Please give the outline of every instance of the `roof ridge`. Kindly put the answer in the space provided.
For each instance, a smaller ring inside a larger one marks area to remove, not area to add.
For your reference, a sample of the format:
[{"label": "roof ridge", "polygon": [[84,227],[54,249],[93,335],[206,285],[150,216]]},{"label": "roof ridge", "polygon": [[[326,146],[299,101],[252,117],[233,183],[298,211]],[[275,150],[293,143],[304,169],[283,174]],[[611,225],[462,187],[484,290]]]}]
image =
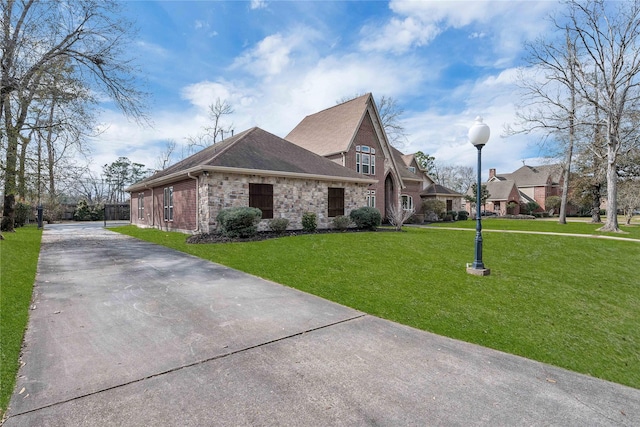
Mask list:
[{"label": "roof ridge", "polygon": [[[248,135],[259,128],[255,126],[225,140],[221,141],[220,144],[227,142],[227,143],[224,147],[220,147],[219,151],[214,148],[214,152],[212,156],[205,161],[201,162],[201,164],[210,162],[221,155],[242,140]],[[206,148],[216,147],[216,144],[214,144]],[[229,139],[235,139],[230,142]]]},{"label": "roof ridge", "polygon": [[312,114],[305,116],[309,117],[317,115],[338,107],[340,107],[360,99],[361,98],[369,97],[373,95],[371,94],[373,93],[369,92],[368,93],[340,103],[324,109]]}]

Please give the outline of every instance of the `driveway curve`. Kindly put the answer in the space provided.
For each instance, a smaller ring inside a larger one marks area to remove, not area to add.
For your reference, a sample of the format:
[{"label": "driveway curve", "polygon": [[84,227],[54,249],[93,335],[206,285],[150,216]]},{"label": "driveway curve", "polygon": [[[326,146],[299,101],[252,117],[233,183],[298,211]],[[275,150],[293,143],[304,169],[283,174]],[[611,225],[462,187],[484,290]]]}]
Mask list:
[{"label": "driveway curve", "polygon": [[96,224],[45,226],[33,300],[17,384],[5,423],[7,427],[21,426],[266,425],[617,425],[640,425],[640,390],[588,377],[548,365],[406,327],[226,267],[109,231]]}]

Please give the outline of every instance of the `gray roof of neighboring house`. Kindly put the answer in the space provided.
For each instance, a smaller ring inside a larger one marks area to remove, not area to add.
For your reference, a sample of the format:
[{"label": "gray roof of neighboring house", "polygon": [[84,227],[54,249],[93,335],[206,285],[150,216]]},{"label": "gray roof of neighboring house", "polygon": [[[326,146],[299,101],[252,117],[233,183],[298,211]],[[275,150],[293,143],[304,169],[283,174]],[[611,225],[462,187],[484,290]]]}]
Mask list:
[{"label": "gray roof of neighboring house", "polygon": [[502,174],[495,176],[501,180],[508,180],[515,181],[519,187],[538,186],[546,186],[550,176],[552,183],[558,183],[560,180],[562,169],[561,165],[556,165],[529,166],[525,165],[512,173],[508,174]]},{"label": "gray roof of neighboring house", "polygon": [[318,155],[259,128],[255,127],[208,147],[181,161],[133,185],[129,189],[136,190],[154,182],[167,180],[173,177],[181,177],[190,172],[194,173],[199,171],[232,168],[261,171],[280,172],[284,175],[296,174],[318,176],[333,177],[352,181],[375,182],[322,156]]},{"label": "gray roof of neighboring house", "polygon": [[372,95],[369,93],[354,99],[305,117],[285,138],[287,140],[320,155],[326,156],[332,154],[348,151],[350,144],[358,129],[366,111],[368,103]]},{"label": "gray roof of neighboring house", "polygon": [[[489,181],[482,184],[486,186],[490,196],[489,195],[488,201],[497,201],[508,200],[510,194],[516,183],[510,180],[503,180],[499,181]],[[471,187],[469,192],[472,192]]]},{"label": "gray roof of neighboring house", "polygon": [[419,194],[422,196],[444,195],[448,195],[456,197],[462,197],[463,195],[439,184],[431,184],[424,190]]}]

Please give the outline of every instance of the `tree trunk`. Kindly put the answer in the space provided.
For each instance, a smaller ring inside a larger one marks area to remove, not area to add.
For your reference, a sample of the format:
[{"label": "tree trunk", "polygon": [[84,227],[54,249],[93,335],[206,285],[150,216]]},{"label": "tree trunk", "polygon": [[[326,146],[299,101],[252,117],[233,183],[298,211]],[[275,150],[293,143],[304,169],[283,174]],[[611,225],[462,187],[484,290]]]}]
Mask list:
[{"label": "tree trunk", "polygon": [[602,186],[598,183],[594,183],[591,188],[592,200],[591,216],[592,218],[591,223],[600,223],[602,222],[600,214],[601,194],[600,190]]},{"label": "tree trunk", "polygon": [[50,198],[55,198],[55,176],[54,172],[55,154],[53,143],[53,123],[55,107],[55,97],[51,103],[49,119],[49,125],[46,140],[48,159],[49,188],[49,194]]},{"label": "tree trunk", "polygon": [[19,136],[17,140],[21,141],[20,148],[19,163],[16,171],[17,189],[16,187],[17,194],[23,201],[26,197],[26,162],[27,148],[29,139]]},{"label": "tree trunk", "polygon": [[620,232],[617,216],[617,170],[615,161],[616,157],[615,146],[610,143],[608,147],[607,176],[607,219],[603,227],[600,228],[599,231]]},{"label": "tree trunk", "polygon": [[15,204],[16,182],[16,170],[18,143],[18,134],[13,127],[11,123],[12,117],[8,100],[5,100],[4,106],[5,108],[4,116],[5,120],[5,127],[7,143],[4,184],[4,200],[2,220],[0,226],[0,231],[9,232],[15,231]]}]

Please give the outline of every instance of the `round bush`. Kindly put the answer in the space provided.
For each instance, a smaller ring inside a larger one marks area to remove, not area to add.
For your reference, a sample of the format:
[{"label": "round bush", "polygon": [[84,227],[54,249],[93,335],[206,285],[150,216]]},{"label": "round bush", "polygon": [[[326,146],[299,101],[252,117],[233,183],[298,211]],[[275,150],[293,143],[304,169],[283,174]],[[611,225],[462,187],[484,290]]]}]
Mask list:
[{"label": "round bush", "polygon": [[279,234],[284,232],[287,228],[289,224],[289,220],[285,218],[276,218],[271,220],[270,219],[268,226],[270,230],[274,232]]},{"label": "round bush", "polygon": [[248,207],[236,207],[221,210],[217,216],[218,227],[220,232],[225,236],[232,238],[241,237],[249,237],[255,235],[257,232],[257,225],[263,215],[260,209]]},{"label": "round bush", "polygon": [[346,216],[341,215],[335,217],[332,222],[333,224],[333,228],[334,228],[338,230],[343,230],[347,229],[352,222],[350,218]]},{"label": "round bush", "polygon": [[381,215],[379,210],[375,208],[371,207],[363,207],[358,209],[351,211],[350,216],[351,220],[355,223],[357,227],[361,229],[374,230],[381,224]]}]

